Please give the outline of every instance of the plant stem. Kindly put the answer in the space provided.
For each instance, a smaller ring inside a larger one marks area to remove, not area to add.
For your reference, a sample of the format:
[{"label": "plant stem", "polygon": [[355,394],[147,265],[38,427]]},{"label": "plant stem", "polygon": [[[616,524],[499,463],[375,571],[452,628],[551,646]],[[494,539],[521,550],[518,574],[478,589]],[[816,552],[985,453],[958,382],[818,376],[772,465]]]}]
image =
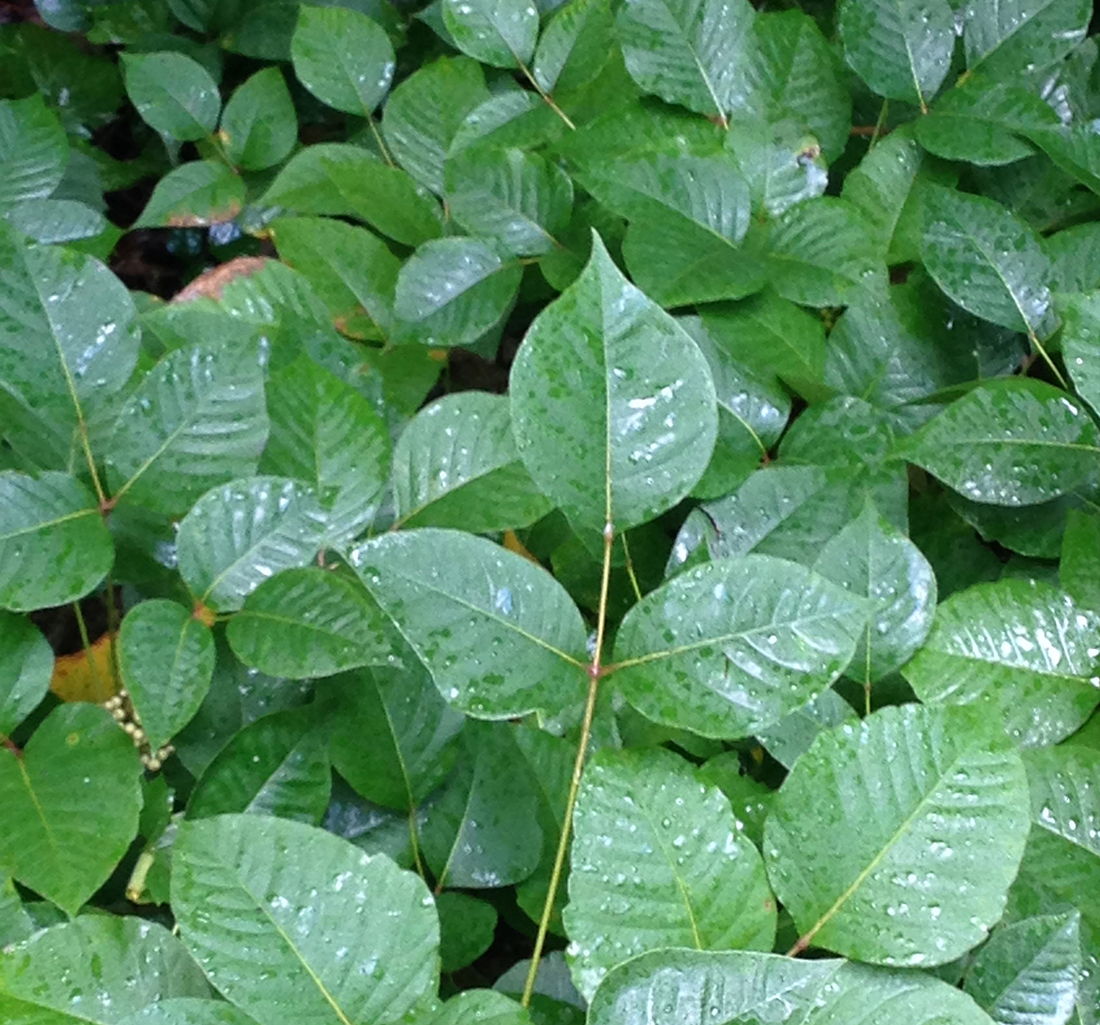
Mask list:
[{"label": "plant stem", "polygon": [[1034,330],[1029,325],[1028,333],[1031,344],[1046,363],[1054,375],[1060,386],[1063,390],[1070,391],[1069,385],[1038,337]]},{"label": "plant stem", "polygon": [[540,85],[524,62],[517,58],[517,63],[522,73],[534,88],[538,94],[550,108],[565,124],[571,130],[576,130],[576,125],[562,109],[556,104],[551,95],[544,90]]},{"label": "plant stem", "polygon": [[592,663],[586,668],[589,680],[587,697],[566,805],[562,829],[530,965],[520,1004],[525,1008],[529,1007],[547,934],[568,850],[573,816],[586,759],[602,673],[601,659],[606,630],[607,610],[614,530],[609,518],[604,530],[604,551],[595,648]]},{"label": "plant stem", "polygon": [[366,118],[384,161],[391,169],[396,166],[392,157],[387,148],[375,122],[372,116],[368,113]]},{"label": "plant stem", "polygon": [[[104,684],[96,667],[92,651],[92,646],[83,613],[78,601],[72,603],[72,605],[88,666],[97,686],[99,701],[104,701],[112,692],[110,688]],[[108,645],[112,643],[108,637]]]}]

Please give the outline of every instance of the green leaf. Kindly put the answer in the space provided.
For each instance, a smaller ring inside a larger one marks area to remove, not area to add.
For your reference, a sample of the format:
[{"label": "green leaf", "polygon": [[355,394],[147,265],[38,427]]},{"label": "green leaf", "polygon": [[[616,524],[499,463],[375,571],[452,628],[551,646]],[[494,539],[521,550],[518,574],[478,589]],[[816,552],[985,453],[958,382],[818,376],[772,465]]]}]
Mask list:
[{"label": "green leaf", "polygon": [[773,223],[767,237],[766,258],[770,286],[782,297],[802,305],[823,307],[847,304],[854,292],[883,281],[885,277],[882,259],[875,251],[868,226],[854,206],[841,198],[821,197],[794,205]]},{"label": "green leaf", "polygon": [[[457,994],[448,1000],[437,1016],[430,1018],[429,1025],[505,1025],[530,1025],[533,1020],[529,1011],[510,998],[492,990],[468,990]],[[457,896],[448,894],[440,896]]]},{"label": "green leaf", "polygon": [[1070,377],[1079,394],[1100,415],[1100,309],[1100,294],[1076,297],[1065,310],[1065,324],[1062,334],[1062,351]]},{"label": "green leaf", "polygon": [[272,676],[294,679],[321,677],[369,663],[385,663],[391,649],[384,616],[360,587],[330,571],[315,566],[284,570],[263,583],[247,597],[241,610],[228,623],[227,638],[237,657],[244,663]]},{"label": "green leaf", "polygon": [[799,947],[811,944],[871,963],[912,966],[945,964],[980,942],[1003,913],[1006,895],[1022,857],[1027,828],[1027,780],[1020,757],[1007,740],[991,741],[969,716],[909,705],[876,711],[857,727],[847,725],[821,734],[789,774],[766,821],[764,852],[773,888],[803,934]]},{"label": "green leaf", "polygon": [[444,192],[444,163],[450,144],[469,113],[490,97],[480,65],[465,56],[440,58],[423,66],[396,87],[385,106],[382,122],[383,133],[392,154],[402,167],[418,181],[440,195]]},{"label": "green leaf", "polygon": [[328,729],[319,723],[312,707],[276,712],[258,719],[235,734],[202,774],[188,802],[187,818],[193,820],[233,813],[280,817],[315,825],[319,823],[329,802],[332,777],[327,747]]},{"label": "green leaf", "polygon": [[827,159],[831,161],[839,157],[846,147],[851,123],[851,95],[843,67],[813,18],[799,10],[760,14],[753,23],[750,43],[745,59],[738,69],[740,78],[732,95],[732,111],[738,117],[758,118],[772,124],[790,120],[807,128],[817,139]]},{"label": "green leaf", "polygon": [[[430,895],[420,878],[397,868],[386,856],[368,857],[346,841],[306,825],[263,816],[231,815],[182,824],[173,850],[172,905],[183,939],[215,986],[241,1008],[268,1025],[369,1021],[384,1025],[399,1022],[438,986],[438,924]],[[226,935],[248,935],[247,943],[225,943]]]},{"label": "green leaf", "polygon": [[757,555],[715,561],[686,571],[641,600],[624,619],[615,641],[616,682],[628,701],[650,719],[714,738],[742,738],[773,724],[829,687],[847,667],[862,635],[867,613],[866,604],[804,567],[782,560]]},{"label": "green leaf", "polygon": [[938,608],[930,636],[903,672],[922,701],[927,703],[976,704],[1000,723],[1018,743],[1028,746],[1055,744],[1082,726],[1100,700],[1100,616],[1077,606],[1069,596],[1042,582],[1006,579],[993,583],[982,583],[952,596]]},{"label": "green leaf", "polygon": [[470,715],[493,719],[511,718],[538,710],[557,712],[581,700],[585,687],[582,667],[585,649],[585,629],[579,613],[566,591],[540,567],[486,540],[456,531],[427,528],[388,534],[363,544],[349,552],[349,561],[370,592],[428,668],[442,694],[451,704]]},{"label": "green leaf", "polygon": [[131,740],[102,708],[78,703],[59,706],[40,725],[21,753],[0,749],[0,869],[73,916],[106,880],[135,837],[142,800],[139,784],[141,765]]},{"label": "green leaf", "polygon": [[1012,163],[1034,154],[1034,148],[1025,141],[1028,132],[1059,124],[1057,113],[1037,95],[1010,83],[989,80],[979,75],[970,78],[944,95],[929,114],[915,123],[915,137],[927,151],[945,159],[966,161],[983,166],[995,166]]},{"label": "green leaf", "polygon": [[298,125],[294,105],[281,72],[276,66],[259,70],[237,88],[227,103],[221,119],[220,134],[223,138],[228,158],[235,164],[247,170],[262,170],[280,162],[288,156],[297,141]]},{"label": "green leaf", "polygon": [[992,5],[972,0],[963,9],[966,58],[968,69],[980,68],[991,77],[1010,78],[1024,74],[1041,73],[1067,55],[1085,37],[1093,6],[1086,0],[1012,0]]},{"label": "green leaf", "polygon": [[955,40],[954,12],[946,0],[845,0],[840,7],[839,27],[846,61],[873,91],[886,98],[925,105],[939,89],[949,71]]},{"label": "green leaf", "polygon": [[996,324],[1045,337],[1052,328],[1051,295],[1047,284],[1051,267],[1033,230],[1018,217],[994,201],[933,186],[925,190],[922,259],[926,268],[944,292],[964,309]]},{"label": "green leaf", "polygon": [[447,396],[425,407],[404,429],[395,447],[393,481],[394,503],[398,524],[405,526],[432,526],[461,528],[472,534],[525,527],[550,512],[551,504],[536,487],[518,456],[512,434],[509,399],[484,392],[469,391]]},{"label": "green leaf", "polygon": [[515,743],[516,725],[503,723],[470,723],[463,732],[458,753],[456,774],[433,806],[421,833],[424,857],[441,885],[463,888],[496,888],[519,882],[531,874],[538,865],[542,849],[542,834],[537,815],[536,780]]},{"label": "green leaf", "polygon": [[518,449],[535,482],[568,516],[575,527],[593,534],[605,531],[605,523],[618,532],[649,520],[676,504],[697,483],[710,459],[718,427],[714,388],[705,359],[692,339],[672,319],[621,275],[597,237],[590,262],[578,280],[534,319],[511,371],[512,416]]},{"label": "green leaf", "polygon": [[110,230],[116,231],[101,213],[85,203],[68,199],[33,199],[23,201],[6,213],[7,220],[19,231],[41,244],[54,244],[88,240],[106,233]]},{"label": "green leaf", "polygon": [[1100,610],[1100,516],[1072,509],[1068,514],[1061,552],[1060,573],[1061,584],[1077,603],[1089,609]]},{"label": "green leaf", "polygon": [[815,571],[859,596],[868,598],[873,609],[847,674],[868,685],[900,669],[921,647],[931,628],[937,593],[936,579],[932,568],[918,547],[879,514],[869,502],[863,513],[826,544],[814,565]]},{"label": "green leaf", "polygon": [[121,282],[100,261],[59,247],[29,246],[0,222],[0,415],[0,430],[29,466],[53,470],[87,463],[80,442],[80,426],[105,410],[130,378],[137,361],[140,339],[133,300]]},{"label": "green leaf", "polygon": [[1014,1023],[1024,1020],[1035,1025],[1064,1025],[1072,1016],[1076,999],[1078,976],[1081,968],[1080,915],[1075,914],[1036,917],[1012,924],[996,932],[987,945],[980,950],[966,977],[965,990],[997,1023]]},{"label": "green leaf", "polygon": [[375,803],[407,812],[416,807],[443,781],[453,767],[455,752],[454,739],[466,720],[444,702],[426,669],[410,654],[402,659],[403,665],[376,666],[342,678],[339,687],[339,710],[334,720],[331,750],[334,766],[359,794]]},{"label": "green leaf", "polygon": [[1094,193],[1100,192],[1100,146],[1095,132],[1089,124],[1032,129],[1028,134],[1029,139],[1043,151],[1060,170],[1073,177]]},{"label": "green leaf", "polygon": [[531,73],[539,87],[548,93],[562,94],[582,88],[595,80],[615,49],[615,26],[613,9],[609,0],[580,0],[560,5],[540,35]]},{"label": "green leaf", "polygon": [[217,484],[254,473],[268,436],[269,425],[265,399],[263,373],[253,347],[197,344],[171,352],[147,374],[120,412],[104,455],[115,500],[122,500],[177,517],[187,511],[199,496]]},{"label": "green leaf", "polygon": [[191,720],[209,689],[215,661],[214,641],[210,629],[175,602],[156,598],[134,606],[124,617],[118,640],[119,671],[152,750],[157,751]]},{"label": "green leaf", "polygon": [[405,245],[415,246],[440,234],[442,218],[438,203],[402,169],[388,166],[366,149],[340,143],[321,143],[304,148],[283,167],[262,199],[264,203],[307,214],[354,217],[366,222],[383,234]]},{"label": "green leaf", "polygon": [[990,1025],[990,1020],[969,997],[941,981],[920,973],[883,971],[837,960],[797,960],[767,953],[682,951],[659,951],[641,956],[615,970],[595,995],[588,1016],[589,1025],[643,1025],[656,1009],[667,1009],[683,1022],[721,1022],[725,1025],[848,1025],[856,1021],[879,1025]]},{"label": "green leaf", "polygon": [[534,52],[539,28],[538,10],[530,0],[443,0],[443,21],[458,48],[477,60],[495,67],[512,68],[528,64]]},{"label": "green leaf", "polygon": [[46,639],[28,618],[0,612],[0,736],[10,736],[17,726],[33,712],[48,690],[54,665],[54,655]]},{"label": "green leaf", "polygon": [[823,731],[847,722],[854,722],[856,717],[853,707],[834,690],[827,690],[807,704],[788,714],[775,725],[759,732],[757,738],[770,755],[785,768],[789,770],[812,745],[815,738]]},{"label": "green leaf", "polygon": [[754,12],[747,0],[629,0],[618,13],[617,26],[627,70],[642,90],[706,115],[724,118],[730,111],[740,84],[739,73],[750,46]]},{"label": "green leaf", "polygon": [[94,589],[112,568],[115,548],[94,497],[84,485],[66,474],[51,471],[35,478],[16,472],[0,472],[0,607],[19,612],[60,605],[82,597]]},{"label": "green leaf", "polygon": [[1052,265],[1051,288],[1053,292],[1069,293],[1094,291],[1100,287],[1100,262],[1095,255],[1100,251],[1100,224],[1082,224],[1070,227],[1043,238],[1042,245]]},{"label": "green leaf", "polygon": [[62,181],[69,158],[69,145],[63,128],[54,112],[46,107],[41,96],[33,95],[25,99],[0,101],[0,205],[20,204],[28,200],[44,198],[50,195]]},{"label": "green leaf", "polygon": [[397,279],[394,308],[396,316],[405,323],[399,329],[411,339],[434,347],[470,345],[498,323],[511,308],[522,274],[521,266],[491,243],[473,238],[454,237],[425,242],[402,267]]},{"label": "green leaf", "polygon": [[135,917],[92,914],[44,929],[0,958],[0,1010],[6,1025],[90,1025],[112,1025],[156,1000],[207,997],[211,990],[200,969],[177,938],[160,924]]},{"label": "green leaf", "polygon": [[139,1012],[121,1020],[121,1025],[256,1025],[255,1020],[224,1000],[181,998],[169,998],[152,1003]]},{"label": "green leaf", "polygon": [[243,210],[245,194],[243,181],[222,162],[200,160],[184,164],[172,170],[158,182],[148,203],[135,223],[133,228],[170,227],[201,227],[233,221]]},{"label": "green leaf", "polygon": [[139,114],[149,125],[162,134],[179,141],[192,141],[208,137],[216,127],[221,106],[217,83],[206,68],[183,53],[166,51],[150,53],[124,53],[122,59],[126,91]]},{"label": "green leaf", "polygon": [[339,110],[369,118],[390,87],[394,73],[395,57],[393,46],[384,29],[364,14],[348,7],[302,5],[298,11],[298,18],[291,42],[291,57],[297,77],[308,90],[324,103]]},{"label": "green leaf", "polygon": [[767,289],[762,294],[739,303],[703,308],[700,313],[704,329],[735,359],[764,375],[775,375],[800,394],[815,398],[828,394],[823,382],[827,348],[824,326],[820,319]]},{"label": "green leaf", "polygon": [[447,162],[445,174],[447,201],[452,216],[462,228],[474,235],[495,239],[509,251],[520,256],[543,255],[558,245],[557,237],[568,225],[573,203],[573,184],[563,170],[545,158],[514,148],[486,151],[473,147]]},{"label": "green leaf", "polygon": [[776,912],[759,853],[737,828],[729,802],[719,789],[703,785],[688,764],[667,750],[600,752],[587,768],[576,806],[568,905],[562,914],[571,943],[570,958],[577,986],[589,1000],[607,971],[626,960],[649,950],[672,947],[703,949],[770,949],[774,941]]},{"label": "green leaf", "polygon": [[732,154],[741,174],[749,184],[755,213],[762,218],[778,217],[795,204],[823,195],[828,183],[828,174],[818,141],[801,126],[791,120],[773,124],[758,118],[737,118],[731,125],[726,138],[726,147]]},{"label": "green leaf", "polygon": [[[491,947],[499,915],[493,905],[460,892],[447,891],[436,895],[436,904],[440,919],[441,937],[441,968],[443,972],[453,972],[472,964]],[[503,1014],[512,1003],[502,997],[494,1004]],[[470,1019],[457,1017],[455,1025],[461,1025]],[[490,1001],[483,997],[486,1012],[490,1009]],[[489,1017],[497,1025],[505,1025]],[[458,1007],[452,1004],[457,1013]]]},{"label": "green leaf", "polygon": [[1092,420],[1069,395],[1040,381],[1020,378],[986,383],[946,407],[920,431],[899,446],[899,454],[926,469],[970,499],[995,505],[1022,506],[1048,501],[1075,488],[1095,471],[1100,436]]},{"label": "green leaf", "polygon": [[241,480],[207,491],[180,523],[178,534],[178,563],[181,576],[196,600],[217,611],[230,612],[240,609],[248,595],[265,580],[281,570],[308,564],[322,543],[325,527],[324,516],[313,490],[279,477],[257,477]]},{"label": "green leaf", "polygon": [[301,357],[271,378],[268,388],[268,404],[271,420],[271,436],[259,466],[263,472],[298,479],[311,486],[322,499],[328,543],[338,545],[351,540],[373,521],[389,474],[391,440],[385,423],[360,393],[308,358]]}]

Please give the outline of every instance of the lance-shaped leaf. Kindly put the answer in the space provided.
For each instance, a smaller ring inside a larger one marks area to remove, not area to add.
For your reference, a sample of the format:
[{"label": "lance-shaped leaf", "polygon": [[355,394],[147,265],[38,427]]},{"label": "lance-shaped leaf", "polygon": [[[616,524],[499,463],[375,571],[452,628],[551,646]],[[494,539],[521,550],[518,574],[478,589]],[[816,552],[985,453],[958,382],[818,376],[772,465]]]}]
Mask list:
[{"label": "lance-shaped leaf", "polygon": [[0,292],[5,298],[0,310],[0,419],[5,437],[28,466],[57,469],[85,462],[78,435],[78,423],[92,419],[127,382],[136,364],[140,339],[133,302],[123,284],[96,259],[56,246],[29,246],[0,219]]},{"label": "lance-shaped leaf", "polygon": [[627,70],[643,90],[702,114],[723,118],[729,113],[738,84],[740,68],[750,46],[754,10],[746,0],[629,0],[618,13],[617,26]]},{"label": "lance-shaped leaf", "polygon": [[968,498],[991,505],[1024,506],[1047,502],[1074,489],[1094,473],[1100,453],[1100,433],[1078,400],[1044,382],[1025,377],[986,383],[957,400],[897,448],[900,455],[926,469]]},{"label": "lance-shaped leaf", "polygon": [[592,533],[602,532],[609,523],[617,532],[649,520],[679,502],[699,480],[709,461],[717,431],[716,396],[706,361],[696,344],[673,319],[623,277],[596,236],[589,265],[573,285],[534,319],[511,371],[512,416],[518,449],[537,485],[565,512],[576,528]]},{"label": "lance-shaped leaf", "polygon": [[390,1025],[404,1020],[438,986],[438,922],[427,887],[415,874],[403,871],[385,856],[368,856],[343,839],[311,826],[267,816],[228,815],[182,824],[173,851],[172,906],[183,939],[213,984],[246,1012],[268,1025],[314,1022],[320,1025],[343,1025],[354,1020]]},{"label": "lance-shaped leaf", "polygon": [[271,436],[260,465],[261,471],[301,480],[315,489],[325,507],[326,539],[333,546],[350,540],[362,532],[374,518],[389,472],[391,442],[386,424],[366,397],[304,355],[275,375],[268,384]]},{"label": "lance-shaped leaf", "polygon": [[74,916],[83,903],[104,883],[135,837],[142,800],[139,779],[142,766],[130,739],[103,709],[82,702],[59,706],[39,726],[21,754],[0,749],[0,869]]},{"label": "lance-shaped leaf", "polygon": [[209,689],[215,661],[214,640],[209,628],[176,602],[155,599],[138,604],[125,615],[119,635],[118,646],[119,670],[152,749],[158,750],[192,719]]},{"label": "lance-shaped leaf", "polygon": [[[594,996],[588,1018],[589,1025],[646,1025],[655,1021],[685,1023],[721,1022],[728,1025],[851,1025],[855,1021],[877,1025],[990,1025],[990,1018],[964,993],[926,974],[906,972],[889,972],[837,960],[793,960],[774,953],[676,951],[659,951],[636,958],[613,971]],[[652,1017],[655,1009],[669,1018]]]},{"label": "lance-shaped leaf", "polygon": [[442,9],[444,23],[454,40],[454,44],[465,53],[483,63],[502,68],[513,68],[528,64],[534,52],[539,28],[539,12],[532,0],[443,0]]},{"label": "lance-shaped leaf", "polygon": [[324,538],[325,519],[313,490],[279,477],[257,477],[238,481],[207,492],[181,521],[178,534],[178,560],[181,577],[199,602],[219,611],[234,611],[242,607],[246,597],[264,581],[280,570],[305,565],[314,557]]},{"label": "lance-shaped leaf", "polygon": [[1028,812],[1027,779],[1020,756],[1007,737],[994,739],[970,714],[906,704],[877,711],[858,726],[847,725],[822,733],[795,765],[781,789],[765,824],[764,854],[773,888],[803,934],[798,946],[816,945],[870,963],[905,966],[945,964],[977,944],[1003,915],[1008,888],[1016,874],[1026,841]]},{"label": "lance-shaped leaf", "polygon": [[814,565],[817,572],[871,602],[872,610],[848,674],[867,685],[897,670],[918,650],[930,630],[936,605],[937,585],[932,567],[916,545],[879,514],[869,502],[862,514],[827,543]]},{"label": "lance-shaped leaf", "polygon": [[192,141],[208,137],[216,126],[221,105],[217,84],[207,69],[197,61],[181,52],[123,53],[126,90],[137,111],[146,122],[160,133],[180,141]]},{"label": "lance-shaped leaf", "polygon": [[1008,78],[1043,72],[1070,52],[1085,36],[1093,8],[1087,0],[1013,0],[992,4],[970,0],[962,10],[965,21],[964,38],[968,68],[981,70],[993,77]]},{"label": "lance-shaped leaf", "polygon": [[715,561],[686,571],[644,598],[625,617],[615,642],[616,683],[630,703],[652,720],[716,738],[741,738],[775,723],[828,688],[849,664],[866,622],[867,608],[863,601],[802,566],[783,560],[756,555]]},{"label": "lance-shaped leaf", "polygon": [[393,46],[384,29],[360,11],[340,6],[326,7],[307,5],[299,8],[298,19],[291,43],[291,55],[296,75],[306,88],[324,103],[339,110],[369,117],[388,90],[394,74],[395,58]]},{"label": "lance-shaped leaf", "polygon": [[454,706],[474,716],[491,719],[511,718],[537,710],[556,712],[580,700],[584,690],[585,629],[578,611],[564,588],[539,566],[489,541],[455,530],[427,529],[394,533],[369,541],[351,551],[348,559],[372,595],[427,666],[444,697]]},{"label": "lance-shaped leaf", "polygon": [[294,679],[321,677],[366,664],[386,662],[391,655],[391,645],[386,628],[387,621],[373,601],[356,584],[318,566],[286,569],[263,583],[247,597],[241,610],[230,620],[226,637],[240,661],[272,676]]},{"label": "lance-shaped leaf", "polygon": [[409,338],[434,347],[447,347],[471,344],[497,324],[509,310],[523,274],[521,265],[492,243],[478,239],[454,237],[429,241],[420,247],[401,269],[396,282],[394,313],[405,323],[400,330]]},{"label": "lance-shaped leaf", "polygon": [[0,958],[0,1014],[7,1025],[31,1025],[35,1022],[48,1022],[52,1025],[113,1025],[155,1001],[191,1000],[210,996],[210,988],[200,969],[181,942],[159,923],[131,916],[92,914],[46,928]]},{"label": "lance-shaped leaf", "polygon": [[965,989],[995,1022],[1007,1025],[1026,1022],[1030,1025],[1066,1025],[1075,1010],[1078,978],[1081,968],[1080,915],[1074,912],[1062,915],[1040,916],[1014,923],[995,933],[988,944],[980,950],[966,976]]},{"label": "lance-shaped leaf", "polygon": [[466,719],[445,702],[423,665],[409,652],[402,666],[378,666],[342,677],[338,680],[339,710],[334,722],[331,749],[334,767],[361,795],[376,804],[409,812],[443,781],[454,764],[455,748],[454,740]]},{"label": "lance-shaped leaf", "polygon": [[0,612],[0,736],[9,736],[20,723],[32,712],[46,694],[54,666],[54,656],[49,644],[39,629],[26,617]]},{"label": "lance-shaped leaf", "polygon": [[976,704],[992,713],[1018,743],[1029,746],[1054,744],[1080,728],[1100,701],[1100,616],[1076,605],[1070,597],[1051,585],[1039,581],[1006,579],[991,583],[982,583],[953,595],[937,609],[931,633],[922,648],[902,670],[922,702],[965,705]]},{"label": "lance-shaped leaf", "polygon": [[1054,327],[1049,283],[1051,267],[1034,230],[1019,217],[991,199],[965,194],[931,185],[924,193],[921,256],[926,268],[947,295],[966,310],[994,323],[1044,338]]},{"label": "lance-shaped leaf", "polygon": [[111,568],[115,555],[112,539],[93,495],[82,483],[62,472],[47,472],[36,478],[16,472],[0,472],[0,607],[19,612],[60,605],[84,596],[102,581]]},{"label": "lance-shaped leaf", "polygon": [[125,500],[168,515],[182,516],[200,495],[215,485],[253,473],[268,436],[268,418],[264,390],[264,378],[256,354],[247,347],[234,347],[228,344],[209,346],[202,343],[173,351],[149,372],[121,411],[105,453],[109,480],[117,500]]},{"label": "lance-shaped leaf", "polygon": [[568,904],[563,913],[574,978],[582,994],[590,998],[607,972],[627,959],[650,950],[680,946],[700,950],[745,949],[770,950],[774,942],[776,910],[758,851],[737,827],[729,801],[718,788],[704,785],[684,760],[662,748],[617,752],[601,751],[587,768],[576,805]]},{"label": "lance-shaped leaf", "polygon": [[948,72],[955,41],[954,11],[946,0],[846,0],[840,7],[839,27],[846,61],[874,91],[883,97],[925,105],[938,90]]},{"label": "lance-shaped leaf", "polygon": [[509,399],[484,392],[469,391],[447,396],[425,407],[404,429],[394,450],[393,485],[396,519],[400,525],[453,527],[476,533],[524,527],[550,512],[551,502],[537,489],[518,455],[512,433]]}]

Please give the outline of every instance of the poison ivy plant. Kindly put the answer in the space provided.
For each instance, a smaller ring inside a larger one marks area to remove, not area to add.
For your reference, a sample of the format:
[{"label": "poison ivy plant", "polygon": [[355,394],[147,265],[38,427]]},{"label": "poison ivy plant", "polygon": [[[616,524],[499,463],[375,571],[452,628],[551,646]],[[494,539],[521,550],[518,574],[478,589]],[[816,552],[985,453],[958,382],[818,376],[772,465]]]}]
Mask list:
[{"label": "poison ivy plant", "polygon": [[148,4],[42,0],[0,7],[0,1022],[27,1025],[1094,1025],[1100,1018],[1100,54],[1088,0],[420,0],[172,0]]}]

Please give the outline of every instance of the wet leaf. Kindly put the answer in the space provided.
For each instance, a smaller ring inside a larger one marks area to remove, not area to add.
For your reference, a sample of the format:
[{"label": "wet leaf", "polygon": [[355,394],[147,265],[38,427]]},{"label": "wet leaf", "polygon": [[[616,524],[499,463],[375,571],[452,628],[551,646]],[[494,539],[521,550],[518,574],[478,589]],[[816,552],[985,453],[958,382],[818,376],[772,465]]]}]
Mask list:
[{"label": "wet leaf", "polygon": [[210,136],[216,126],[221,105],[217,84],[205,67],[183,53],[166,51],[143,54],[123,54],[123,65],[127,93],[141,117],[160,133],[180,141],[192,141]]},{"label": "wet leaf", "polygon": [[37,706],[48,690],[54,665],[53,653],[41,632],[27,618],[0,612],[0,735],[9,735]]}]

